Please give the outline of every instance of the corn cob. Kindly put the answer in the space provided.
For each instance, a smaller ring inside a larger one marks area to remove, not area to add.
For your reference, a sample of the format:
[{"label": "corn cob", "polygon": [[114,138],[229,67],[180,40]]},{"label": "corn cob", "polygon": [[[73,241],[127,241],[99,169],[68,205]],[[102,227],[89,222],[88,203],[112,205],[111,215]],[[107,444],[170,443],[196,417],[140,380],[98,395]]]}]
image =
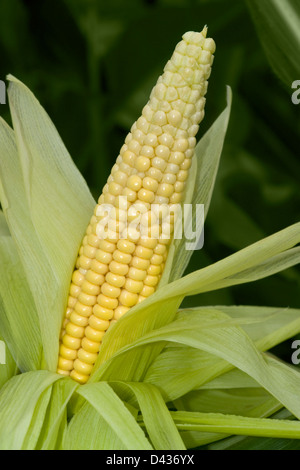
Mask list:
[{"label": "corn cob", "polygon": [[[86,383],[93,369],[103,337],[110,325],[121,318],[129,309],[152,294],[156,289],[163,271],[174,226],[174,217],[165,222],[151,211],[151,204],[168,205],[179,204],[182,200],[196,141],[195,137],[204,115],[205,96],[214,56],[215,46],[213,39],[206,39],[207,27],[201,33],[191,32],[185,33],[163,71],[151,93],[149,101],[143,109],[141,117],[134,123],[127,137],[100,197],[80,248],[70,287],[67,309],[62,329],[57,373],[69,375],[79,383]],[[146,236],[141,237],[136,230],[125,230],[124,219],[135,220],[139,211],[143,214],[140,220],[145,229]],[[108,228],[98,234],[104,219],[101,209],[108,203],[115,209],[114,217],[109,218]],[[148,232],[150,218],[152,231]]]}]

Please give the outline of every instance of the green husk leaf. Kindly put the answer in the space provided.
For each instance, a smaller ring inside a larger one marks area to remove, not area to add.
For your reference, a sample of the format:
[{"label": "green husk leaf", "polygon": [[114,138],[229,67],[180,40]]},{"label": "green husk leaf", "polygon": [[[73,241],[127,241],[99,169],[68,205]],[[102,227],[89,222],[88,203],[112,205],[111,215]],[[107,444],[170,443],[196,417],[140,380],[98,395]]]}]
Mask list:
[{"label": "green husk leaf", "polygon": [[256,27],[258,34],[267,57],[274,71],[287,86],[291,87],[293,81],[300,77],[299,57],[300,51],[300,6],[298,0],[247,0],[247,4]]},{"label": "green husk leaf", "polygon": [[95,409],[112,429],[126,449],[136,450],[151,449],[151,445],[147,440],[143,432],[136,422],[134,418],[114,391],[110,386],[110,385],[104,382],[93,384],[89,384],[79,389],[78,393],[86,399]]},{"label": "green husk leaf", "polygon": [[42,346],[38,318],[33,298],[29,289],[26,277],[14,243],[10,235],[0,235],[0,256],[1,260],[0,269],[0,301],[2,314],[0,316],[0,330],[7,347],[8,347],[19,369],[23,372],[40,369],[42,357]]},{"label": "green husk leaf", "polygon": [[177,412],[170,412],[178,429],[182,431],[215,432],[223,432],[227,434],[231,434],[251,436],[275,437],[300,439],[300,421],[245,417],[232,415],[226,415],[219,413],[203,413],[179,411]]},{"label": "green husk leaf", "polygon": [[40,433],[51,394],[50,388],[54,382],[60,379],[60,376],[47,371],[35,371],[21,374],[12,378],[4,385],[0,391],[0,420],[1,424],[0,431],[0,450],[11,450],[34,449]]},{"label": "green husk leaf", "polygon": [[28,88],[14,77],[8,76],[11,82],[8,91],[10,107],[15,133],[2,123],[1,128],[0,166],[1,192],[1,200],[10,231],[18,248],[19,253],[39,315],[40,326],[47,369],[55,371],[58,352],[58,341],[71,275],[80,243],[94,207],[95,203],[84,181],[71,159],[50,119]]},{"label": "green husk leaf", "polygon": [[[113,381],[112,386],[117,389],[118,393],[131,392],[133,393],[137,401],[142,414],[143,422],[154,448],[158,450],[184,450],[185,448],[184,444],[174,424],[173,420],[158,388],[150,384],[142,383],[131,383],[127,382],[122,383]],[[125,395],[127,400],[129,398]]]}]

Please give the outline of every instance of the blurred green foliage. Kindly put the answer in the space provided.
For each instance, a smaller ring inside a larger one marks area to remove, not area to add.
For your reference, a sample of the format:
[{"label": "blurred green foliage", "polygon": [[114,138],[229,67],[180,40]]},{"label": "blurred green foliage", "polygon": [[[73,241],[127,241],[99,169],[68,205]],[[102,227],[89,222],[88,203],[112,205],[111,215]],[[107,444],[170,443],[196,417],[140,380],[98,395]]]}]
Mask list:
[{"label": "blurred green foliage", "polygon": [[[134,121],[139,115],[157,78],[181,36],[186,30],[201,30],[206,23],[210,34],[218,45],[207,98],[206,117],[199,135],[205,132],[225,107],[226,85],[231,85],[233,92],[233,110],[216,186],[205,229],[205,245],[203,250],[194,253],[189,268],[190,272],[218,260],[266,236],[300,220],[300,166],[299,149],[300,107],[292,104],[290,87],[279,79],[272,69],[258,36],[246,2],[242,0],[109,0],[0,0],[0,79],[11,73],[28,85],[52,118],[76,164],[83,174],[96,198],[100,193],[125,137]],[[253,284],[231,288],[186,300],[186,305],[203,304],[243,304],[299,307],[300,270],[292,269],[284,273]],[[8,105],[1,105],[1,115],[9,121]],[[253,15],[256,2],[250,2]]]}]

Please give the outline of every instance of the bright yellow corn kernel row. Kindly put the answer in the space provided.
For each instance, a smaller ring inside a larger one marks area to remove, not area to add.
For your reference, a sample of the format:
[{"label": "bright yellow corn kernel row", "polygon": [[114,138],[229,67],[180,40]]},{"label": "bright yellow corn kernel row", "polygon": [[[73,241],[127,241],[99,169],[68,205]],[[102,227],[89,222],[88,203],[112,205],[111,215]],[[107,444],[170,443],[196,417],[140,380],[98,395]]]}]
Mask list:
[{"label": "bright yellow corn kernel row", "polygon": [[[215,50],[215,41],[206,38],[206,27],[201,33],[187,32],[177,46],[153,90],[140,118],[134,123],[127,137],[100,197],[80,248],[71,283],[66,314],[62,329],[57,373],[70,376],[80,383],[86,383],[94,366],[104,334],[112,323],[120,319],[129,309],[155,292],[163,271],[174,227],[174,215],[166,220],[163,216],[152,211],[153,203],[162,207],[181,203],[196,142],[195,137],[204,115],[205,97]],[[143,237],[135,225],[128,227],[126,221],[133,222],[138,219],[143,230]],[[114,208],[113,214],[102,214],[106,204]]]}]

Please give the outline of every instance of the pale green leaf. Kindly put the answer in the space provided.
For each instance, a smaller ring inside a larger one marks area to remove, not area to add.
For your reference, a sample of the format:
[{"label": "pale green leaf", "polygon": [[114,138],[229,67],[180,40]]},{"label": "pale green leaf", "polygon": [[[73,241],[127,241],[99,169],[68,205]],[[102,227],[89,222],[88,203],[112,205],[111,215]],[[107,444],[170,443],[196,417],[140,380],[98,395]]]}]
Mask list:
[{"label": "pale green leaf", "polygon": [[2,306],[0,318],[0,331],[18,367],[22,372],[39,369],[41,364],[42,356],[42,347],[39,323],[34,301],[29,288],[22,264],[17,253],[15,244],[10,236],[0,236],[0,302]]},{"label": "pale green leaf", "polygon": [[5,450],[20,450],[24,447],[33,449],[37,441],[43,422],[50,396],[47,391],[60,376],[46,371],[35,371],[26,373],[13,377],[4,385],[0,391],[0,420],[1,424],[0,431],[0,449]]},{"label": "pale green leaf", "polygon": [[113,430],[125,447],[127,449],[132,450],[151,449],[151,446],[147,440],[143,432],[136,422],[132,415],[125,406],[124,404],[109,385],[103,381],[95,384],[89,384],[78,389],[78,393],[86,399],[95,409]]},{"label": "pale green leaf", "polygon": [[298,0],[247,0],[247,4],[257,29],[258,34],[271,65],[276,73],[287,86],[291,87],[294,80],[299,79],[300,75],[299,57],[300,51],[300,6]]},{"label": "pale green leaf", "polygon": [[9,102],[15,133],[16,146],[13,133],[2,123],[1,134],[5,136],[1,141],[0,153],[1,157],[0,172],[2,190],[1,200],[11,233],[18,248],[21,260],[23,264],[38,311],[45,355],[48,369],[55,371],[58,351],[58,338],[67,298],[67,294],[71,276],[80,244],[94,207],[95,203],[82,177],[71,159],[50,119],[28,88],[10,75]]},{"label": "pale green leaf", "polygon": [[130,382],[124,383],[117,382],[112,384],[118,391],[120,394],[120,390],[126,391],[130,390],[135,396],[142,414],[143,421],[151,442],[156,450],[184,450],[185,448],[184,444],[175,426],[168,409],[158,389],[154,385],[143,383],[134,383]]}]

